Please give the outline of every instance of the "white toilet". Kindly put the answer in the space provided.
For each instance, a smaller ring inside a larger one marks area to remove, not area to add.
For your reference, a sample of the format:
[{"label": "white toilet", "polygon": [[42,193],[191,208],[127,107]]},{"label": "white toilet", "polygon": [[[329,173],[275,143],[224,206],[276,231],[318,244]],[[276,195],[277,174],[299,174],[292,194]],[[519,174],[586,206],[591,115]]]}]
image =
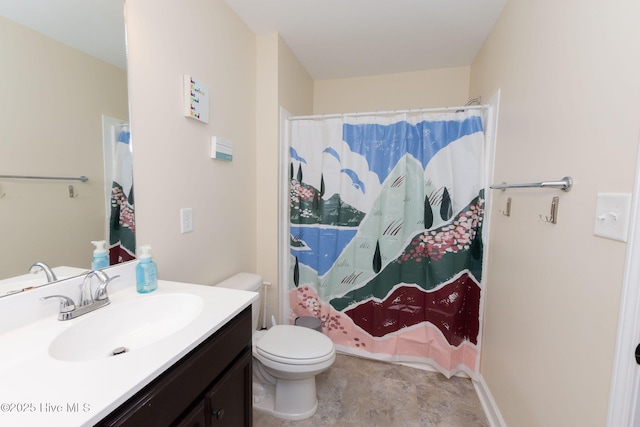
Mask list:
[{"label": "white toilet", "polygon": [[[259,299],[252,306],[252,318],[254,330],[253,341],[253,407],[277,417],[292,420],[301,420],[310,417],[316,412],[318,404],[316,393],[315,376],[330,367],[335,360],[335,347],[330,338],[315,330],[301,326],[287,325],[276,325],[267,330],[257,331],[259,312]],[[221,282],[216,286],[228,288],[260,292],[262,285],[262,277],[248,273],[239,273]]]}]

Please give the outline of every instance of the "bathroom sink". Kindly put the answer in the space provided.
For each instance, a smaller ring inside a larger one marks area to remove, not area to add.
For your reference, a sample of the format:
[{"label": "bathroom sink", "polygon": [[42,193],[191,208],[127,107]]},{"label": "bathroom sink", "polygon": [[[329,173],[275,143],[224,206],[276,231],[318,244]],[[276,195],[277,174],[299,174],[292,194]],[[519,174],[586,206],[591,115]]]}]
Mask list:
[{"label": "bathroom sink", "polygon": [[85,361],[118,357],[162,340],[182,329],[194,320],[204,307],[204,301],[202,297],[193,294],[171,293],[169,294],[147,295],[117,304],[113,303],[69,322],[74,322],[54,338],[49,347],[49,356],[62,361]]}]

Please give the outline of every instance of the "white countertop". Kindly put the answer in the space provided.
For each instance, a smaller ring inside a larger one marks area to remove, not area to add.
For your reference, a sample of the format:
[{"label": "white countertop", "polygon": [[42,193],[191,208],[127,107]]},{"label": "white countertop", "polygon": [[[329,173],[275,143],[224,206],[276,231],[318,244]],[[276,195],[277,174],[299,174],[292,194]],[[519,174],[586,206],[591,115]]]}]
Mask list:
[{"label": "white countertop", "polygon": [[[35,296],[22,302],[15,296],[0,299],[0,323],[7,313],[29,310],[28,306],[15,308],[15,304],[35,304],[55,306],[55,310],[48,309],[42,318],[31,319],[0,333],[0,426],[92,426],[106,416],[234,317],[259,297],[257,293],[214,287],[173,282],[159,281],[158,289],[151,294],[138,294],[133,284],[116,288],[109,293],[111,304],[96,311],[108,310],[128,301],[163,294],[187,293],[201,296],[205,302],[202,310],[190,324],[167,338],[118,356],[86,361],[61,361],[49,356],[48,348],[53,339],[67,328],[92,313],[67,321],[57,321],[57,303],[34,301]],[[51,286],[37,289],[39,294],[50,295],[56,293]]]}]

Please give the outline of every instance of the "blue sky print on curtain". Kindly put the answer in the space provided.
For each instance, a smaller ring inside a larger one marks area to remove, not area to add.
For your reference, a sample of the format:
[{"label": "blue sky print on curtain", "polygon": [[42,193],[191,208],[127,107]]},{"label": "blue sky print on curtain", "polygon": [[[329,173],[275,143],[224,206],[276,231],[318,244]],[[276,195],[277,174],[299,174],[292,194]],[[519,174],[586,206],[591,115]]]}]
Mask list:
[{"label": "blue sky print on curtain", "polygon": [[[475,112],[445,114],[293,121],[290,153],[290,235],[291,267],[289,289],[290,308],[294,316],[311,314],[321,318],[325,331],[343,351],[356,349],[399,360],[424,359],[433,363],[448,375],[458,368],[472,374],[476,371],[482,260],[481,231],[484,195],[483,190],[484,139],[481,115]],[[447,360],[442,360],[442,353],[458,352]],[[440,316],[447,311],[458,318]]]}]

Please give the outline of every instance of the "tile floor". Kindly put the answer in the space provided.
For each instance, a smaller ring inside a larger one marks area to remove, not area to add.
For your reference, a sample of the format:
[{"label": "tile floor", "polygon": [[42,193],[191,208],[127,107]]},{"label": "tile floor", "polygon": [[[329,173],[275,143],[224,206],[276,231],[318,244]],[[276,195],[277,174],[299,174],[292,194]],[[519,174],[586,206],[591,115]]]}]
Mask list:
[{"label": "tile floor", "polygon": [[306,420],[298,421],[282,420],[254,410],[254,427],[274,427],[278,426],[307,427],[323,426],[350,427],[488,427],[489,424],[470,379],[454,377],[448,380],[441,374],[387,363],[338,354],[334,365],[328,370],[318,376],[316,382],[319,404],[318,410],[314,416]]}]

